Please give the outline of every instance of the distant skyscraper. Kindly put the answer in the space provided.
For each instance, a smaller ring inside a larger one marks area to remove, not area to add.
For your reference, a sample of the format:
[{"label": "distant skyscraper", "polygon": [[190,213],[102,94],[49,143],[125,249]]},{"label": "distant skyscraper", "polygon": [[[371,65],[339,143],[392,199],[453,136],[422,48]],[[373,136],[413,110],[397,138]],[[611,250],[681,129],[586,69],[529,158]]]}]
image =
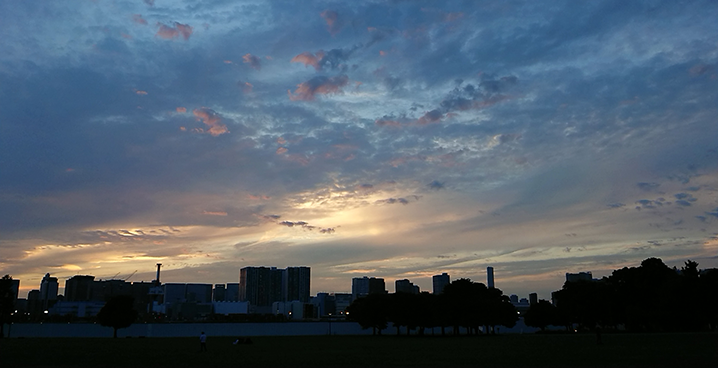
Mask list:
[{"label": "distant skyscraper", "polygon": [[538,302],[538,294],[536,293],[530,293],[529,296],[529,302],[531,305],[539,303]]},{"label": "distant skyscraper", "polygon": [[214,284],[213,297],[213,301],[218,302],[225,301],[226,295],[226,288],[225,284],[216,284],[215,286]]},{"label": "distant skyscraper", "polygon": [[352,278],[352,300],[355,300],[359,297],[365,296],[371,294],[382,294],[386,293],[384,279],[382,278],[377,278],[373,277],[369,278],[365,276],[362,278]]},{"label": "distant skyscraper", "polygon": [[566,282],[571,282],[588,281],[592,281],[592,273],[590,272],[581,272],[577,273],[567,273],[565,274],[566,278]]},{"label": "distant skyscraper", "polygon": [[240,270],[239,297],[239,301],[247,301],[253,306],[271,306],[273,302],[282,301],[282,288],[283,270],[279,270],[275,267],[245,267]]},{"label": "distant skyscraper", "polygon": [[487,287],[492,288],[494,288],[495,287],[494,282],[494,271],[493,267],[487,267]]},{"label": "distant skyscraper", "polygon": [[401,280],[396,280],[395,283],[395,293],[418,294],[419,294],[420,291],[418,286],[413,284],[408,279],[405,279]]},{"label": "distant skyscraper", "polygon": [[283,299],[285,301],[298,301],[306,303],[309,302],[310,296],[310,267],[301,266],[299,267],[288,267],[284,270],[282,283]]},{"label": "distant skyscraper", "polygon": [[87,301],[91,300],[91,292],[94,279],[94,276],[86,275],[76,275],[65,281],[65,301],[73,302],[78,301]]},{"label": "distant skyscraper", "polygon": [[226,288],[225,301],[231,301],[229,302],[239,301],[239,283],[227,283]]},{"label": "distant skyscraper", "polygon": [[43,309],[44,308],[46,309],[51,306],[56,302],[58,294],[58,281],[56,277],[51,277],[49,273],[46,273],[41,282],[40,291]]},{"label": "distant skyscraper", "polygon": [[443,293],[443,290],[446,285],[450,284],[450,277],[447,273],[443,273],[440,275],[435,275],[432,277],[433,289],[433,294],[439,294]]}]

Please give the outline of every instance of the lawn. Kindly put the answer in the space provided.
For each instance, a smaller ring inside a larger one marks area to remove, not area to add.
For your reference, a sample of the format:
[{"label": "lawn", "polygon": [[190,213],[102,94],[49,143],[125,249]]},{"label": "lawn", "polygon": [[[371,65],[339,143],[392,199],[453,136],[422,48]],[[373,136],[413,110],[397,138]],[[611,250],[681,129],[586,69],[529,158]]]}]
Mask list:
[{"label": "lawn", "polygon": [[252,345],[232,345],[233,338],[208,336],[208,352],[199,352],[198,338],[103,338],[99,339],[63,338],[20,338],[0,340],[0,366],[6,367],[254,367],[319,366],[362,367],[368,366],[491,367],[718,367],[718,334],[603,334],[603,345],[597,345],[593,335],[513,335],[452,337],[380,336],[254,337]]}]

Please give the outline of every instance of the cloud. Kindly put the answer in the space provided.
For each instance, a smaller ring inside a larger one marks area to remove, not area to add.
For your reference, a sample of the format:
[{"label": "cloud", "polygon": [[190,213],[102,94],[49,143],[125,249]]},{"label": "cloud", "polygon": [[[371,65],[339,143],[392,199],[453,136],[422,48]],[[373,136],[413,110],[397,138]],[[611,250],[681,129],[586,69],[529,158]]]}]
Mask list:
[{"label": "cloud", "polygon": [[718,208],[714,209],[714,210],[710,212],[706,212],[707,215],[713,216],[717,218],[718,218]]},{"label": "cloud", "polygon": [[132,18],[135,23],[143,25],[147,25],[149,23],[144,19],[142,18],[141,14],[133,14]]},{"label": "cloud", "polygon": [[419,118],[416,123],[420,125],[423,125],[440,122],[444,115],[443,114],[440,110],[436,109],[430,111],[425,113],[422,117]]},{"label": "cloud", "polygon": [[426,185],[430,188],[429,189],[435,190],[439,190],[444,189],[444,183],[443,183],[436,180]]},{"label": "cloud", "polygon": [[135,90],[135,93],[138,95],[147,95],[148,93],[146,91],[142,90]]},{"label": "cloud", "polygon": [[387,198],[389,199],[378,200],[374,203],[381,204],[401,204],[405,205],[409,203],[408,199],[402,198]]},{"label": "cloud", "polygon": [[401,127],[402,123],[399,121],[395,119],[384,117],[385,118],[380,118],[375,120],[375,125],[383,127],[385,126],[390,127]]},{"label": "cloud", "polygon": [[338,14],[338,13],[332,10],[326,10],[319,14],[327,23],[327,28],[330,34],[335,35],[342,29],[343,23]]},{"label": "cloud", "polygon": [[317,76],[297,86],[299,87],[293,92],[288,91],[289,98],[293,101],[301,100],[308,101],[314,100],[316,94],[332,94],[341,92],[342,87],[346,86],[348,82],[348,77],[344,75],[333,77]]},{"label": "cloud", "polygon": [[249,53],[248,53],[243,56],[244,63],[248,64],[253,68],[257,70],[261,70],[261,62],[260,58]]},{"label": "cloud", "polygon": [[203,215],[216,216],[226,216],[228,215],[227,212],[221,211],[206,211],[206,210],[202,212]]},{"label": "cloud", "polygon": [[187,111],[188,110],[184,107],[177,107],[176,110],[176,112],[181,113],[186,113]]},{"label": "cloud", "polygon": [[250,93],[252,92],[254,87],[253,84],[252,84],[248,82],[238,81],[237,84],[237,86],[241,89],[243,93]]},{"label": "cloud", "polygon": [[302,63],[306,66],[313,66],[317,71],[321,70],[321,66],[319,65],[319,61],[323,55],[321,51],[319,51],[320,56],[316,56],[309,52],[304,52],[292,58],[289,62],[295,62]]},{"label": "cloud", "polygon": [[205,107],[193,110],[193,114],[194,114],[198,121],[203,121],[203,123],[210,127],[207,131],[210,134],[215,137],[229,132],[226,125],[221,123],[221,119],[217,113],[210,109]]},{"label": "cloud", "polygon": [[155,0],[143,0],[144,3],[149,6],[152,7],[154,6]]},{"label": "cloud", "polygon": [[312,66],[314,67],[316,71],[320,71],[326,68],[333,70],[339,70],[343,72],[347,71],[348,67],[345,63],[353,53],[360,47],[355,45],[352,49],[333,49],[327,52],[320,50],[314,54],[310,52],[304,52],[293,57],[290,62],[304,63],[305,67]]},{"label": "cloud", "polygon": [[178,22],[174,22],[174,27],[168,26],[159,22],[156,24],[160,27],[155,35],[159,37],[165,39],[173,39],[179,37],[180,35],[185,39],[183,40],[188,40],[193,32],[193,27],[186,24],[182,24]]},{"label": "cloud", "polygon": [[646,191],[650,191],[655,189],[659,187],[660,185],[659,183],[651,182],[639,182],[637,185],[640,189]]},{"label": "cloud", "polygon": [[277,148],[277,149],[275,153],[279,155],[286,153],[288,150],[288,149],[284,147],[281,147]]}]

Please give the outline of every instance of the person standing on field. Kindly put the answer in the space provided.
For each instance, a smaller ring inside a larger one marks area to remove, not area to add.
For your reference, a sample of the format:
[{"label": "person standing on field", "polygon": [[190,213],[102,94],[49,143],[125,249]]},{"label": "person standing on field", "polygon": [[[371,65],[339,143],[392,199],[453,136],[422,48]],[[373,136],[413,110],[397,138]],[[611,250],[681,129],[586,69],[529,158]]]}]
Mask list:
[{"label": "person standing on field", "polygon": [[200,338],[200,352],[207,351],[206,344],[206,339],[207,337],[204,331],[202,331],[199,338]]}]

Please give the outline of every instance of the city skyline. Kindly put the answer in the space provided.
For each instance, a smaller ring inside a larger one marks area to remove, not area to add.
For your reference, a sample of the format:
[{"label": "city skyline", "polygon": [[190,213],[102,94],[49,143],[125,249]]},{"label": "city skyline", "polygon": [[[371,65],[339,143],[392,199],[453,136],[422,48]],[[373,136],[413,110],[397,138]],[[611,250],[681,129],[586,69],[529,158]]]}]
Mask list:
[{"label": "city skyline", "polygon": [[424,291],[432,291],[432,276],[444,273],[486,284],[486,267],[493,267],[496,287],[509,294],[546,296],[562,286],[565,273],[590,272],[598,278],[652,256],[679,268],[690,258],[702,268],[718,268],[718,105],[718,4],[707,0],[681,4],[670,1],[529,2],[306,2],[157,0],[63,2],[3,2],[0,6],[0,33],[5,45],[0,65],[0,271],[20,280],[21,295],[38,288],[46,272],[63,281],[79,273],[105,279],[132,275],[131,281],[152,281],[156,263],[163,263],[162,282],[196,281],[211,284],[239,282],[239,269],[249,266],[311,266],[311,292],[348,292],[353,278],[368,276],[392,281],[407,279]]}]

